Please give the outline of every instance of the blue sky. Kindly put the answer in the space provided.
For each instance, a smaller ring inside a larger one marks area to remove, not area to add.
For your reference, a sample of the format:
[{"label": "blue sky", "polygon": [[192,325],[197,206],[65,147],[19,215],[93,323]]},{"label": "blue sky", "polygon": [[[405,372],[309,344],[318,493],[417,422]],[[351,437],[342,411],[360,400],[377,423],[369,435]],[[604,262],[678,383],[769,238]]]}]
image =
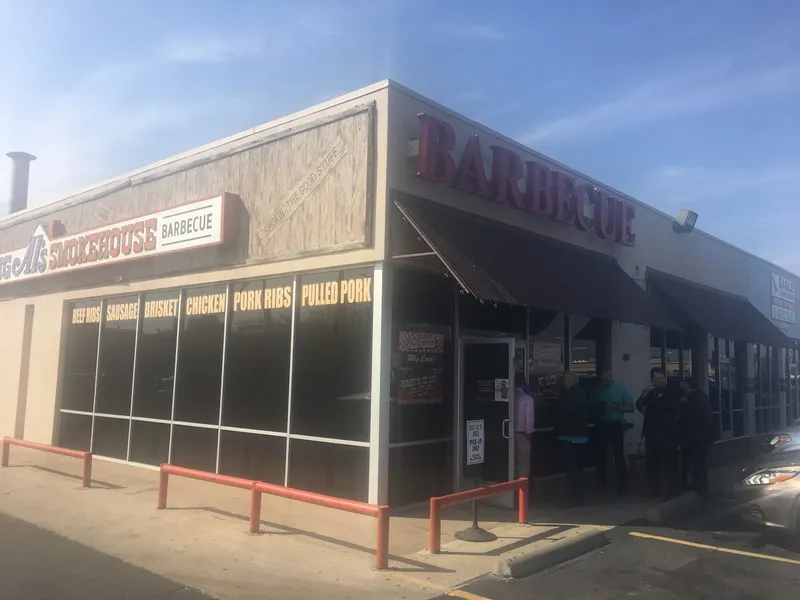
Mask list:
[{"label": "blue sky", "polygon": [[[792,0],[672,2],[609,1],[344,0],[275,2],[268,0],[188,1],[0,0],[0,150],[23,149],[39,156],[32,170],[31,205],[49,202],[98,181],[389,77],[591,176],[672,214],[689,207],[700,213],[700,228],[800,273],[800,206],[796,200],[800,184],[800,5]],[[8,189],[9,160],[0,161],[0,189]]]}]

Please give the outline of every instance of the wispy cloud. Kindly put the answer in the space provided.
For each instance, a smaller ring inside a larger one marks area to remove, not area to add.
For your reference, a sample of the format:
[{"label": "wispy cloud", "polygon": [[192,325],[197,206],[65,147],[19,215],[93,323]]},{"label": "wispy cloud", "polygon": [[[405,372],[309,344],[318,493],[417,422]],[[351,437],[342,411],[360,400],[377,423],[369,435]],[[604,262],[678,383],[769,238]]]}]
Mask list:
[{"label": "wispy cloud", "polygon": [[263,57],[267,47],[266,41],[258,36],[245,36],[225,37],[215,33],[209,34],[183,35],[172,36],[165,40],[162,51],[162,58],[168,62],[185,63],[221,63],[229,60],[244,59],[257,59]]},{"label": "wispy cloud", "polygon": [[[0,139],[11,147],[35,152],[40,158],[34,163],[30,187],[30,205],[51,201],[113,175],[120,170],[131,168],[129,152],[138,143],[152,134],[171,135],[188,129],[201,118],[228,109],[225,98],[206,97],[201,99],[178,97],[140,100],[133,104],[123,100],[140,87],[141,79],[136,76],[137,71],[121,66],[117,72],[111,67],[104,68],[102,73],[92,73],[64,93],[51,95],[45,103],[32,108],[26,113],[17,112],[15,116],[25,122],[26,126],[15,131],[0,128]],[[9,165],[4,164],[0,177],[0,186],[6,190]]]},{"label": "wispy cloud", "polygon": [[437,25],[437,31],[446,36],[456,38],[472,39],[486,41],[506,41],[513,38],[505,29],[489,24],[459,23],[448,23],[441,25]]},{"label": "wispy cloud", "polygon": [[[47,80],[35,80],[31,86],[19,85],[20,77],[10,70],[0,69],[0,76],[8,86],[0,101],[0,146],[4,152],[11,149],[34,152],[39,158],[32,166],[29,199],[31,207],[55,200],[107,178],[153,160],[158,157],[138,158],[143,144],[151,143],[157,135],[171,140],[183,138],[192,133],[197,123],[213,115],[235,110],[240,99],[228,94],[210,92],[202,96],[186,93],[178,86],[172,90],[157,88],[146,94],[141,93],[171,67],[167,60],[144,54],[139,62],[104,64],[71,81],[66,87],[52,88]],[[0,156],[0,189],[9,189],[10,161]]]},{"label": "wispy cloud", "polygon": [[732,198],[770,196],[761,198],[760,202],[768,202],[772,199],[780,199],[781,195],[791,193],[800,188],[800,166],[773,166],[749,168],[715,168],[666,166],[657,169],[647,185],[650,193],[656,195],[659,201],[670,204],[680,204],[685,206],[706,205],[720,201],[729,202]]},{"label": "wispy cloud", "polygon": [[634,87],[617,98],[586,109],[575,114],[545,123],[520,136],[521,141],[532,144],[553,140],[610,132],[646,122],[706,111],[723,105],[727,105],[751,99],[755,96],[783,93],[800,87],[800,64],[785,64],[755,72],[735,73],[729,67],[690,71],[676,76],[670,75],[648,80]]},{"label": "wispy cloud", "polygon": [[719,168],[674,166],[664,166],[649,174],[633,191],[637,197],[660,208],[669,214],[675,214],[679,208],[690,208],[699,212],[701,228],[726,240],[734,241],[743,248],[794,272],[800,272],[800,245],[797,241],[796,225],[800,220],[800,208],[796,207],[795,199],[800,185],[800,167],[786,162],[781,165]]}]

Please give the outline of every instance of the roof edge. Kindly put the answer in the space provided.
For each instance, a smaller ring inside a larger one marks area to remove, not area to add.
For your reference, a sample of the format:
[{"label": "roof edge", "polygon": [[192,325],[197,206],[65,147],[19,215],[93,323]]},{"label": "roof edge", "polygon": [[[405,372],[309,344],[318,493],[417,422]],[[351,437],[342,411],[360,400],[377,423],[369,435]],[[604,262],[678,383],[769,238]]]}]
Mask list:
[{"label": "roof edge", "polygon": [[[548,162],[560,169],[595,185],[606,189],[615,195],[654,213],[671,223],[675,222],[675,218],[659,209],[579,171],[535,150],[516,140],[453,110],[407,87],[392,80],[387,80],[391,89],[395,89],[448,115],[470,126],[485,132],[516,148]],[[793,277],[800,279],[800,275],[793,272],[771,261],[739,247],[699,228],[695,228],[692,233],[697,233],[770,266],[780,270]]]},{"label": "roof edge", "polygon": [[130,185],[132,179],[146,175],[157,178],[160,172],[166,172],[184,163],[189,163],[198,156],[250,137],[255,138],[272,133],[275,129],[374,93],[395,85],[391,80],[386,79],[290,114],[212,142],[202,145],[131,171],[91,185],[62,198],[17,212],[0,218],[0,230],[18,224],[46,216],[55,211],[88,202]]}]

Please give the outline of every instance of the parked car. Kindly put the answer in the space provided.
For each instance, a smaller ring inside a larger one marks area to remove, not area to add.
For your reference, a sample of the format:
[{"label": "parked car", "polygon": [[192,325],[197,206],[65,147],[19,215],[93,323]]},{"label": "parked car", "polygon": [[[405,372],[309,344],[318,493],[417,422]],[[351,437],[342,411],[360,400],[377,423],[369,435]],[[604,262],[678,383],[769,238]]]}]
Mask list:
[{"label": "parked car", "polygon": [[763,437],[764,442],[761,446],[760,451],[761,456],[778,452],[783,452],[800,450],[800,420],[798,420],[791,425],[773,432]]},{"label": "parked car", "polygon": [[741,479],[734,489],[735,496],[740,505],[742,518],[748,521],[767,527],[776,528],[800,535],[800,421],[791,426],[767,436],[760,456],[743,470]]}]

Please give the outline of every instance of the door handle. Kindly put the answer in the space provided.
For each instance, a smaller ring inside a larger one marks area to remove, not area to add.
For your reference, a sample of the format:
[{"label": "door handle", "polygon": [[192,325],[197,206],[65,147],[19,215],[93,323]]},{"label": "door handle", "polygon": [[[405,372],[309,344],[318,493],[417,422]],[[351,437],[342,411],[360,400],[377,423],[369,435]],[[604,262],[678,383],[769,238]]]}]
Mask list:
[{"label": "door handle", "polygon": [[510,437],[510,419],[505,419],[502,423],[502,434],[505,439],[509,439]]}]

